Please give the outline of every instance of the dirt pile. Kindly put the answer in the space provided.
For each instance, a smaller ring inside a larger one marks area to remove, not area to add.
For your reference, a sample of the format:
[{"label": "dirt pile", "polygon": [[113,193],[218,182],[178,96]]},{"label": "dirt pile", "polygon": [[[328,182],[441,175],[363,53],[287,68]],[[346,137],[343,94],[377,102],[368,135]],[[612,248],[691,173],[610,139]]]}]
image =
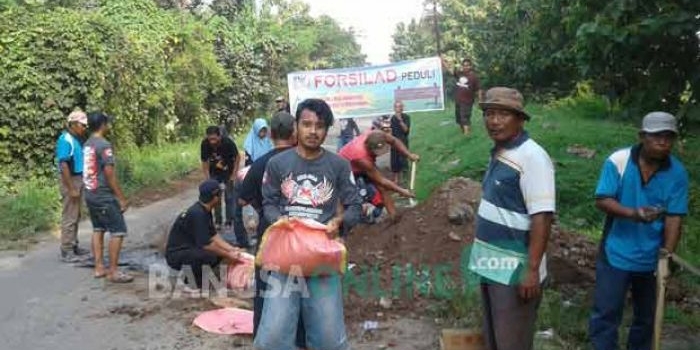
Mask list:
[{"label": "dirt pile", "polygon": [[[427,200],[414,208],[402,210],[398,223],[383,222],[375,225],[357,227],[348,239],[349,261],[353,267],[350,272],[356,283],[345,283],[350,292],[345,311],[350,320],[357,321],[387,317],[414,316],[426,308],[436,297],[440,298],[440,289],[447,283],[473,283],[477,281],[465,281],[460,270],[460,261],[467,257],[465,253],[474,236],[473,215],[476,211],[481,194],[481,184],[470,179],[454,178],[448,181]],[[566,232],[560,232],[555,225],[548,249],[549,269],[554,287],[566,291],[592,287],[597,246],[585,238]],[[462,212],[469,221],[455,220],[455,211]]]}]

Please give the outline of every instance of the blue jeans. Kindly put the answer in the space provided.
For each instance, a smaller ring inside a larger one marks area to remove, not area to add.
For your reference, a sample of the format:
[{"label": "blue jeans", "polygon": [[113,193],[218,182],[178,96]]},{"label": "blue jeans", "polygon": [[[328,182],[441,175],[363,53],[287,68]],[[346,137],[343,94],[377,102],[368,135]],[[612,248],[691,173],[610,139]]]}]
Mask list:
[{"label": "blue jeans", "polygon": [[347,144],[351,141],[352,141],[353,137],[351,136],[339,136],[337,144],[337,148],[336,152],[338,151]]},{"label": "blue jeans", "polygon": [[350,348],[346,333],[344,321],[341,276],[337,275],[322,277],[316,277],[298,278],[278,273],[273,271],[267,278],[268,288],[265,292],[263,310],[260,322],[254,342],[255,349],[264,350],[296,350],[295,341],[299,317],[301,313],[306,332],[307,346],[312,349],[335,350],[345,350]]},{"label": "blue jeans", "polygon": [[655,304],[656,300],[656,278],[653,272],[632,272],[620,270],[610,265],[605,257],[600,256],[596,265],[596,283],[594,295],[594,304],[589,324],[590,336],[595,350],[618,350],[618,329],[621,322],[627,291],[631,289],[634,318],[629,332],[627,350],[650,350],[652,343]]}]

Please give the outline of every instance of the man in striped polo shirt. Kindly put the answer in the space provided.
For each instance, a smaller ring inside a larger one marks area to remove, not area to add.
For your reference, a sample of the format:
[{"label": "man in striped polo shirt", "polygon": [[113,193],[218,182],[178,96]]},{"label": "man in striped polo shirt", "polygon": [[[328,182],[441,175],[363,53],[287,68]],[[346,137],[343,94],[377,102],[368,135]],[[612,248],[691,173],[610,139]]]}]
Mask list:
[{"label": "man in striped polo shirt", "polygon": [[485,101],[480,103],[487,131],[494,144],[488,169],[482,183],[482,198],[479,206],[475,239],[469,259],[469,269],[482,277],[481,290],[484,318],[484,332],[489,350],[532,350],[537,311],[541,298],[541,284],[547,276],[545,252],[555,206],[555,185],[553,164],[546,151],[528,136],[523,124],[531,118],[523,108],[523,97],[516,89],[496,87],[487,91]]}]

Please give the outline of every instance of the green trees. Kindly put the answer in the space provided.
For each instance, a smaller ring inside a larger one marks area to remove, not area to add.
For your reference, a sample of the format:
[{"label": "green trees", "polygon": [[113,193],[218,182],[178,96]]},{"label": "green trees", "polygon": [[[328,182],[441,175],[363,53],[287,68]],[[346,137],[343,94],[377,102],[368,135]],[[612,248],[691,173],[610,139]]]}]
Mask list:
[{"label": "green trees", "polygon": [[[659,109],[691,114],[700,92],[700,45],[697,34],[700,29],[700,2],[691,0],[624,0],[602,1],[577,0],[569,1],[531,0],[439,0],[440,33],[445,53],[454,62],[464,56],[472,56],[476,61],[486,86],[509,85],[517,87],[533,95],[558,96],[569,94],[579,82],[588,81],[598,93],[607,96],[613,107],[620,106],[625,114],[637,117],[646,110]],[[402,26],[397,29],[395,36],[395,59],[428,52],[424,38],[433,36],[429,46],[435,47],[435,36],[429,25]]]},{"label": "green trees", "polygon": [[[312,18],[303,4],[281,0],[269,0],[257,13],[250,5],[254,1],[240,0],[216,0],[209,8],[201,1],[101,0],[22,1],[0,0],[0,92],[0,185],[13,179],[36,175],[49,175],[52,171],[54,141],[64,124],[65,117],[75,106],[87,110],[102,109],[116,118],[113,137],[119,149],[135,149],[142,145],[163,143],[200,134],[204,124],[226,122],[235,129],[258,111],[263,112],[270,102],[272,95],[282,93],[286,86],[286,72],[297,69],[337,67],[348,64],[363,64],[364,59],[351,31],[342,28],[330,18]],[[283,8],[302,9],[299,16],[288,22]]]}]

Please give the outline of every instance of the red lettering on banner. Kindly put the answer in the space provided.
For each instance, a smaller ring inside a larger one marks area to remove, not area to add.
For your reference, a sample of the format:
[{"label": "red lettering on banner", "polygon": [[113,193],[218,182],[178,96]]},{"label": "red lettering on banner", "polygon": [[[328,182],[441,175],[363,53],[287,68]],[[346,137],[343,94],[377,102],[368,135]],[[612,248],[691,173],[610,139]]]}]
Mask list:
[{"label": "red lettering on banner", "polygon": [[395,82],[397,79],[397,74],[395,70],[394,69],[390,69],[386,71],[386,76],[387,74],[386,81],[389,82]]},{"label": "red lettering on banner", "polygon": [[357,75],[354,73],[349,74],[348,85],[352,86],[356,86],[358,83]]},{"label": "red lettering on banner", "polygon": [[377,84],[382,83],[382,84],[385,83],[385,80],[383,75],[381,71],[378,71],[376,75],[376,77],[375,81]]},{"label": "red lettering on banner", "polygon": [[[392,69],[386,69],[388,70],[377,71],[374,73],[362,72],[342,73],[319,75],[313,76],[314,87],[318,88],[322,85],[328,88],[352,86],[369,85],[382,84],[391,83],[397,81],[398,77],[396,70]],[[401,78],[405,78],[405,74]]]},{"label": "red lettering on banner", "polygon": [[334,75],[326,75],[324,79],[324,84],[328,87],[333,87],[336,83],[336,79]]}]

